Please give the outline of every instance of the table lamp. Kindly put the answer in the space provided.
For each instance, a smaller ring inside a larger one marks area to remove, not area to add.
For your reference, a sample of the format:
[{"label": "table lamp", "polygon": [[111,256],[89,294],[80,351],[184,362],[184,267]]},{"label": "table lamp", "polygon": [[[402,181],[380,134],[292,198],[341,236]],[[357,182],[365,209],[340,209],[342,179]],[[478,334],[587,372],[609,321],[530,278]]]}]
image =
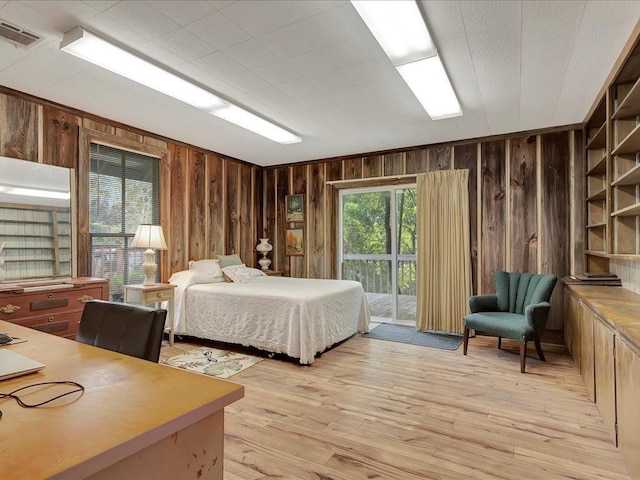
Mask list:
[{"label": "table lamp", "polygon": [[167,250],[167,245],[163,234],[162,227],[158,225],[140,224],[130,245],[133,248],[146,248],[145,255],[145,261],[142,265],[142,270],[145,276],[143,286],[155,285],[155,274],[157,266],[154,260],[155,253],[154,249],[163,250]]}]

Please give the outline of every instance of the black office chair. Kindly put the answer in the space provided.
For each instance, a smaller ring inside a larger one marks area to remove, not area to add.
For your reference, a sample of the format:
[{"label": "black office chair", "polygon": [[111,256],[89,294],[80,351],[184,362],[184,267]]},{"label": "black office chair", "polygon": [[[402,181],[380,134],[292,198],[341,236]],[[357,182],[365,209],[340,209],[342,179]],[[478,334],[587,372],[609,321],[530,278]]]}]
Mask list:
[{"label": "black office chair", "polygon": [[76,341],[158,363],[167,310],[162,309],[154,309],[142,306],[96,300],[86,302],[76,337]]}]

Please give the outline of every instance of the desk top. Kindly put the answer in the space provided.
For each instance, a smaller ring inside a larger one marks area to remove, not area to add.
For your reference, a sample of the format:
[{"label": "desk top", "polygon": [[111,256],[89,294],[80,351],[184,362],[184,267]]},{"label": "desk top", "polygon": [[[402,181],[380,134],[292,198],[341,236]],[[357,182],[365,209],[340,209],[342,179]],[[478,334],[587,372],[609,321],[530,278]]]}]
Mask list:
[{"label": "desk top", "polygon": [[20,407],[14,399],[1,399],[0,405],[3,415],[0,419],[0,478],[46,478],[51,477],[78,478],[90,475],[208,416],[243,397],[245,389],[240,385],[131,357],[5,322],[0,320],[0,332],[8,332],[11,336],[26,338],[27,342],[2,347],[36,360],[47,365],[41,372],[0,382],[0,392],[6,393],[23,386],[45,381],[76,381],[85,387],[85,392],[74,401],[61,399],[48,406],[28,409]]},{"label": "desk top", "polygon": [[619,287],[580,285],[568,284],[567,288],[577,294],[613,328],[616,332],[624,337],[640,351],[640,295],[624,288]]}]

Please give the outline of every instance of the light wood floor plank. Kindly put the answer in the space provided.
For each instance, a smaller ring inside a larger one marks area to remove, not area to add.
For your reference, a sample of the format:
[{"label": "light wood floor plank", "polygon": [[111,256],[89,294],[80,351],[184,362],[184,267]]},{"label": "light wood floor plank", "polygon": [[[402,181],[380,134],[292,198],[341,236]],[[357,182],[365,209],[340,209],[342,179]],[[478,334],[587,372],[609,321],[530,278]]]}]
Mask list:
[{"label": "light wood floor plank", "polygon": [[[376,479],[385,480],[536,479],[629,480],[620,452],[611,444],[603,422],[570,356],[562,345],[542,344],[548,362],[539,361],[534,349],[529,351],[526,374],[520,374],[518,344],[504,340],[502,350],[496,349],[496,338],[478,336],[470,340],[469,355],[464,357],[461,350],[449,351],[364,338],[358,335],[318,357],[312,366],[301,366],[287,360],[267,359],[229,379],[245,386],[245,398],[225,409],[225,480],[276,478],[296,480],[355,480]],[[172,347],[162,347],[162,359],[197,347],[195,343],[177,343]]]}]

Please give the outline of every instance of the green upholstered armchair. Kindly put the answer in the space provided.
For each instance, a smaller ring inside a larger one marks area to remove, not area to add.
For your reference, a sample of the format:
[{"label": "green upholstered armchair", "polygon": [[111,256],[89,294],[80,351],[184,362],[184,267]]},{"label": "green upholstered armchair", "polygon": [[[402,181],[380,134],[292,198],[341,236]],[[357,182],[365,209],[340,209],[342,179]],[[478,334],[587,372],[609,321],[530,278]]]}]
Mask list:
[{"label": "green upholstered armchair", "polygon": [[498,348],[501,348],[501,341],[502,337],[520,341],[520,359],[521,373],[525,372],[527,342],[533,340],[538,354],[541,360],[545,361],[540,342],[541,336],[545,328],[550,307],[549,301],[556,282],[556,276],[525,273],[496,271],[494,275],[496,290],[496,295],[477,295],[469,298],[469,305],[471,313],[464,318],[464,330],[463,353],[467,354],[469,331],[472,329],[492,335],[498,336]]}]

